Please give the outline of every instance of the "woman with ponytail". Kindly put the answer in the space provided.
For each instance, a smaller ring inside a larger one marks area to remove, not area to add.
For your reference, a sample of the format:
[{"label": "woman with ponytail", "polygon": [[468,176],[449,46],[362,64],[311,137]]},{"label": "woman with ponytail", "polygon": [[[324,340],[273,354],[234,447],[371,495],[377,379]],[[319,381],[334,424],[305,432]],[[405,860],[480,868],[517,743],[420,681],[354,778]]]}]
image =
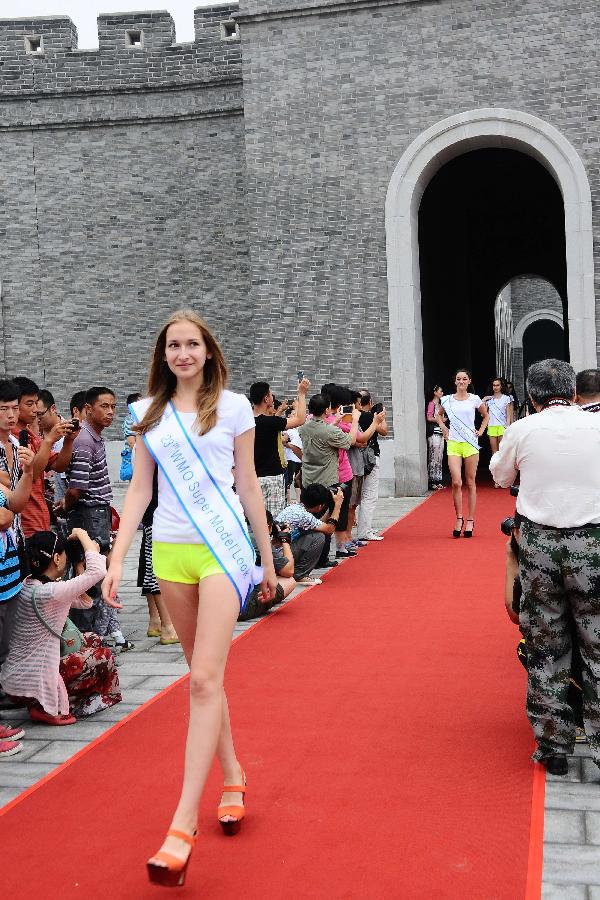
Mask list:
[{"label": "woman with ponytail", "polygon": [[[167,886],[183,885],[197,831],[198,805],[216,752],[223,770],[224,790],[216,815],[225,834],[238,832],[243,818],[246,777],[235,752],[223,680],[234,624],[254,586],[260,583],[264,601],[275,599],[276,579],[262,493],[254,467],[254,414],[247,398],[226,390],[227,370],[221,348],[206,323],[191,309],[174,313],[159,333],[151,363],[147,398],[132,405],[138,435],[134,470],[103,590],[105,598],[115,596],[122,577],[124,558],[151,498],[154,469],[158,468],[158,505],[153,518],[152,548],[153,568],[171,618],[190,667],[189,718],[182,787],[169,830],[160,850],[146,864],[151,882]],[[262,561],[263,571],[257,569],[243,514],[249,520]]]}]

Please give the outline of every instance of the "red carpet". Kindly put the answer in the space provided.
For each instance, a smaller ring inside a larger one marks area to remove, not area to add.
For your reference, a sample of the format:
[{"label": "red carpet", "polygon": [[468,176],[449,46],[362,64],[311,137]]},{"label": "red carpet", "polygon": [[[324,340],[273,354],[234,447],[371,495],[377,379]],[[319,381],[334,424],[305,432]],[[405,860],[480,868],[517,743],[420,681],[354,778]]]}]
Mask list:
[{"label": "red carpet", "polygon": [[[181,896],[209,898],[461,898],[518,898],[539,896],[543,779],[538,780],[531,850],[533,767],[529,760],[533,740],[524,713],[524,674],[515,656],[517,629],[508,621],[503,606],[504,540],[498,522],[513,510],[507,491],[480,490],[475,539],[455,541],[449,536],[453,521],[449,491],[440,492],[359,555],[239,640],[232,649],[227,681],[239,753],[248,774],[248,817],[239,837],[222,837],[215,820],[219,780],[215,770],[207,788],[200,821],[200,837]],[[50,900],[158,897],[161,889],[146,884],[144,862],[160,844],[179,786],[187,699],[185,679],[116,728],[1,816],[2,895]]]}]

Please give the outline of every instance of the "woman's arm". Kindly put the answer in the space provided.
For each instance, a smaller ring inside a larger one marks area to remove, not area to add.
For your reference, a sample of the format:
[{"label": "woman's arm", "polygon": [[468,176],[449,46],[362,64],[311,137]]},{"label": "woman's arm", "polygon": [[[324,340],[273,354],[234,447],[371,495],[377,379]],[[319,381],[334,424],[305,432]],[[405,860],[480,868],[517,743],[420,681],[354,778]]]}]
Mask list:
[{"label": "woman's arm", "polygon": [[435,420],[441,429],[445,440],[449,440],[449,430],[446,425],[443,418],[444,412],[442,405],[440,404],[435,414]]},{"label": "woman's arm", "polygon": [[514,419],[514,405],[511,401],[507,407],[507,426],[513,423]]},{"label": "woman's arm", "polygon": [[479,437],[484,433],[487,427],[489,420],[489,412],[486,403],[482,402],[481,406],[478,409],[478,411],[482,417],[482,422],[480,428],[476,432]]},{"label": "woman's arm", "polygon": [[78,600],[89,588],[101,581],[106,572],[106,561],[99,551],[84,548],[85,552],[86,569],[83,573],[67,581],[54,582],[53,600],[63,603],[68,602],[69,606],[77,608],[87,608],[87,603],[80,604]]},{"label": "woman's arm", "polygon": [[119,531],[110,555],[108,572],[102,586],[103,597],[106,600],[116,595],[122,576],[123,562],[142,518],[152,498],[152,491],[155,463],[143,440],[138,440],[136,444],[135,464],[133,471],[133,477],[127,492],[121,517]]},{"label": "woman's arm", "polygon": [[235,438],[234,447],[235,482],[237,492],[251,527],[259,551],[264,572],[264,576],[261,588],[263,597],[274,600],[276,587],[276,578],[262,492],[256,474],[254,462],[254,430],[250,429]]}]

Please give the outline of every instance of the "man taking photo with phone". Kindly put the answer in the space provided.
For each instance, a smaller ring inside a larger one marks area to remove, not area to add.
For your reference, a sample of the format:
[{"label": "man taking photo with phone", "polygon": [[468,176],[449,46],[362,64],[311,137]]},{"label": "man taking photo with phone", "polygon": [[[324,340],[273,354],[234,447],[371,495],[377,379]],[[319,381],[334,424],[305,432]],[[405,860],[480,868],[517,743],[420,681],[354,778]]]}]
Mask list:
[{"label": "man taking photo with phone", "polygon": [[[19,402],[18,420],[12,432],[17,439],[24,444],[27,434],[27,444],[35,453],[33,468],[33,484],[30,498],[21,515],[21,527],[26,538],[38,531],[49,531],[51,522],[50,513],[46,500],[44,480],[45,472],[64,472],[70,464],[73,451],[73,443],[76,433],[69,422],[59,420],[45,432],[43,438],[37,433],[39,389],[36,383],[24,376],[18,376],[12,380],[22,392]],[[59,452],[55,452],[53,448],[61,439],[65,439]]]},{"label": "man taking photo with phone", "polygon": [[284,467],[279,452],[279,436],[283,431],[303,425],[306,420],[306,395],[311,382],[303,377],[298,383],[298,392],[295,409],[290,416],[274,415],[274,401],[273,394],[267,382],[255,382],[250,386],[249,399],[253,406],[256,427],[254,454],[256,471],[263,494],[265,505],[275,519],[285,505],[285,490]]}]

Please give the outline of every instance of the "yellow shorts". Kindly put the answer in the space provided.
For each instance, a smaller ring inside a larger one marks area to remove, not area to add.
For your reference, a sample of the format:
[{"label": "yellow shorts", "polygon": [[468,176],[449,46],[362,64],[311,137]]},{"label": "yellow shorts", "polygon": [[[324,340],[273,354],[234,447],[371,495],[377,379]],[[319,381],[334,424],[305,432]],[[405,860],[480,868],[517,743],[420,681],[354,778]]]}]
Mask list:
[{"label": "yellow shorts", "polygon": [[197,584],[209,575],[224,574],[224,569],[207,546],[203,544],[171,543],[152,541],[152,563],[155,576],[163,580],[187,584]]},{"label": "yellow shorts", "polygon": [[500,437],[504,434],[506,430],[504,426],[488,426],[487,430],[488,436]]},{"label": "yellow shorts", "polygon": [[448,440],[447,445],[447,456],[458,456],[463,458],[467,458],[480,452],[468,442],[461,442]]}]

